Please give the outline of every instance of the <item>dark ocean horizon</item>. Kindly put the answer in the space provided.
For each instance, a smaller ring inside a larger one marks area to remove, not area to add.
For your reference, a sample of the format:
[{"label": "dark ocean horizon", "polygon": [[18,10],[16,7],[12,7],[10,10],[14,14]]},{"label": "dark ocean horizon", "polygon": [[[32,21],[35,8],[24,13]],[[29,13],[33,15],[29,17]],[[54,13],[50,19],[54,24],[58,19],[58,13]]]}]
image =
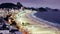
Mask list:
[{"label": "dark ocean horizon", "polygon": [[46,20],[46,21],[55,23],[60,24],[60,11],[55,11],[57,12],[53,11],[55,12],[38,12],[34,14],[36,17]]}]

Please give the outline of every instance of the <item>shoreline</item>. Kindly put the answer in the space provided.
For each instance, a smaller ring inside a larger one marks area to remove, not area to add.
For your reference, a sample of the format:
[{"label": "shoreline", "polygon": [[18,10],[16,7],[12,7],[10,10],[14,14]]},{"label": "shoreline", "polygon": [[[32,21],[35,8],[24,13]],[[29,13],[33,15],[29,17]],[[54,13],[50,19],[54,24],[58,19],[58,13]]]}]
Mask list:
[{"label": "shoreline", "polygon": [[31,16],[29,17],[33,18],[39,22],[45,23],[49,25],[56,26],[57,28],[57,25],[60,29],[60,24],[55,23],[47,21],[43,19],[39,18],[33,15],[37,12],[33,12],[29,15],[27,16]]}]

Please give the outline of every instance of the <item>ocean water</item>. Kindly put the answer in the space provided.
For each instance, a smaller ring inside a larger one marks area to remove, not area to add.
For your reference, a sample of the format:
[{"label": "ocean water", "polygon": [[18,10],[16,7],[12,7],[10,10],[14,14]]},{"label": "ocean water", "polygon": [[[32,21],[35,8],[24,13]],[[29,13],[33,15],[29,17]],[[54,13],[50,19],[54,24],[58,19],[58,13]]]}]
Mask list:
[{"label": "ocean water", "polygon": [[60,11],[51,11],[47,12],[38,12],[34,14],[36,17],[43,19],[47,21],[60,24]]}]

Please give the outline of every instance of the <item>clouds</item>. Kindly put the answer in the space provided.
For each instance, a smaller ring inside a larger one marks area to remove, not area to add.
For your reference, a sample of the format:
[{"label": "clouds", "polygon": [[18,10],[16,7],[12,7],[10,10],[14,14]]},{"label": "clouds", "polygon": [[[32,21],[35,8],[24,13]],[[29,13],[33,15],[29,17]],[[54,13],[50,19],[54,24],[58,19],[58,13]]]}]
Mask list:
[{"label": "clouds", "polygon": [[60,0],[0,0],[0,4],[1,3],[5,2],[3,3],[8,2],[17,3],[18,2],[22,3],[24,6],[33,7],[41,7],[39,6],[47,7],[56,8],[60,8]]},{"label": "clouds", "polygon": [[42,7],[40,6],[45,7],[55,8],[59,8],[60,10],[60,0],[23,0],[21,1],[25,6],[29,6],[32,7],[30,6],[35,7]]},{"label": "clouds", "polygon": [[44,1],[42,0],[22,0],[22,2],[34,3],[39,3]]},{"label": "clouds", "polygon": [[7,2],[17,2],[28,3],[40,3],[44,1],[42,0],[0,0],[0,3]]}]

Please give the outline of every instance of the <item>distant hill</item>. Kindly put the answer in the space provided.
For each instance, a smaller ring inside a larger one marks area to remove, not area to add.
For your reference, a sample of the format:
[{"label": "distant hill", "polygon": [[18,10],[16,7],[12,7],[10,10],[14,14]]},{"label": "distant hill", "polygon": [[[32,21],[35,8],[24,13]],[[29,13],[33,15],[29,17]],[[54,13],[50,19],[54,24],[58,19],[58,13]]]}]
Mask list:
[{"label": "distant hill", "polygon": [[12,8],[16,7],[16,5],[12,3],[2,3],[1,5],[0,3],[0,8]]},{"label": "distant hill", "polygon": [[54,9],[47,7],[43,8],[45,7],[42,7],[35,9],[40,12],[42,12],[53,11],[53,12],[56,11],[60,11],[59,9]]},{"label": "distant hill", "polygon": [[41,12],[52,11],[59,11],[59,9],[53,9],[48,7],[42,8],[44,7],[35,8],[31,7],[27,7],[23,6],[20,2],[17,2],[17,4],[9,3],[2,3],[0,4],[0,8],[8,8],[13,9],[11,8],[17,9],[21,9],[19,8],[24,7],[24,9],[33,10]]},{"label": "distant hill", "polygon": [[22,3],[21,5],[18,1],[16,5],[12,3],[4,3],[0,4],[0,8],[18,8],[18,9],[22,7]]}]

